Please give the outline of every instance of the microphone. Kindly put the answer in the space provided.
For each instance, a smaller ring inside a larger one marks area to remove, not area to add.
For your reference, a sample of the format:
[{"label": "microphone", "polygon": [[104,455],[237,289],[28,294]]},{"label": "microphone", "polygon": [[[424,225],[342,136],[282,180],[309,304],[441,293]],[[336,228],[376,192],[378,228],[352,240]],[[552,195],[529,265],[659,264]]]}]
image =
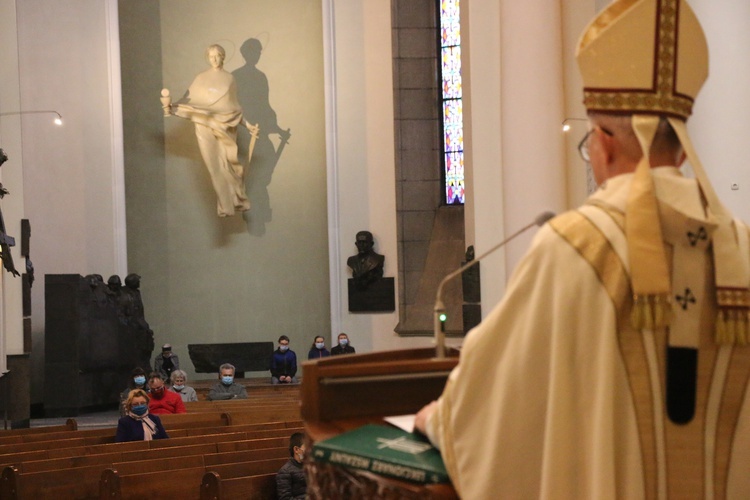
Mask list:
[{"label": "microphone", "polygon": [[541,226],[548,221],[557,215],[550,211],[546,211],[536,216],[534,221],[523,227],[470,262],[467,263],[444,277],[442,281],[438,285],[434,310],[434,334],[436,345],[436,357],[440,359],[445,358],[445,336],[444,323],[441,319],[441,315],[445,314],[445,306],[442,299],[443,291],[445,284],[468,269],[473,266],[486,257],[502,247],[529,229],[535,226]]}]

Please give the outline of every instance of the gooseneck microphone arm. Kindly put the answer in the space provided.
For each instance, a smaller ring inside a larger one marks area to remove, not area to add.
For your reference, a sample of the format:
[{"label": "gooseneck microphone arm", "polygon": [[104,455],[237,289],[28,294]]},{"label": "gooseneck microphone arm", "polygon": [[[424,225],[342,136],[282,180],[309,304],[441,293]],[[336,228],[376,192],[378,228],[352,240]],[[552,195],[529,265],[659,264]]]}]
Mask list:
[{"label": "gooseneck microphone arm", "polygon": [[529,229],[535,226],[541,226],[556,215],[554,212],[546,211],[537,216],[534,221],[523,227],[485,252],[446,276],[442,280],[438,285],[434,310],[434,334],[436,345],[436,357],[441,359],[445,357],[445,338],[444,323],[439,317],[445,313],[445,306],[443,302],[443,290],[446,283],[473,266],[483,259],[502,247]]}]

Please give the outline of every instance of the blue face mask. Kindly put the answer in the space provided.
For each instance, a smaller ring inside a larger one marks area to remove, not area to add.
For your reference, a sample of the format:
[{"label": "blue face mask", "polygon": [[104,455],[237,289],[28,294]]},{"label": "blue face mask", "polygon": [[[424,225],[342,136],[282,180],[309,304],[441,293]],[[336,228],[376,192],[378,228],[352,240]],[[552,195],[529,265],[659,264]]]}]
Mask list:
[{"label": "blue face mask", "polygon": [[148,405],[146,404],[140,404],[131,407],[131,412],[136,415],[141,416],[143,416],[148,410]]},{"label": "blue face mask", "polygon": [[133,378],[135,385],[141,385],[145,384],[146,381],[145,376],[137,376]]},{"label": "blue face mask", "polygon": [[233,382],[233,377],[231,376],[225,376],[221,378],[222,383],[227,386],[232,384]]},{"label": "blue face mask", "polygon": [[325,346],[325,344],[320,342],[318,343],[316,343],[315,346],[319,350],[324,348]]},{"label": "blue face mask", "polygon": [[284,352],[288,350],[288,345],[280,345],[279,348],[281,352]]},{"label": "blue face mask", "polygon": [[343,338],[339,340],[339,344],[342,346],[346,346],[348,343],[348,339]]}]

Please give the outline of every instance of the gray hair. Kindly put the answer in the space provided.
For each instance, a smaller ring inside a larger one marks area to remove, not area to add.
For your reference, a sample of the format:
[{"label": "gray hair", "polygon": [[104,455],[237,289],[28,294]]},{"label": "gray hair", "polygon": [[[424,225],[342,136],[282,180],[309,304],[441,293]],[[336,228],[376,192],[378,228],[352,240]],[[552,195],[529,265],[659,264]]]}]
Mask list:
[{"label": "gray hair", "polygon": [[[599,112],[588,112],[589,117],[594,121],[604,125],[614,133],[623,146],[623,151],[634,161],[638,161],[643,153],[639,142],[632,127],[632,115],[621,115]],[[661,116],[651,147],[651,154],[665,154],[676,157],[682,153],[682,146],[674,130],[666,117]]]},{"label": "gray hair", "polygon": [[187,380],[187,375],[185,371],[178,369],[172,372],[170,376],[170,381],[173,382],[178,377],[182,377],[186,382]]},{"label": "gray hair", "polygon": [[223,363],[219,368],[219,374],[223,370],[231,369],[234,375],[235,372],[236,374],[236,370],[234,365],[227,363]]}]

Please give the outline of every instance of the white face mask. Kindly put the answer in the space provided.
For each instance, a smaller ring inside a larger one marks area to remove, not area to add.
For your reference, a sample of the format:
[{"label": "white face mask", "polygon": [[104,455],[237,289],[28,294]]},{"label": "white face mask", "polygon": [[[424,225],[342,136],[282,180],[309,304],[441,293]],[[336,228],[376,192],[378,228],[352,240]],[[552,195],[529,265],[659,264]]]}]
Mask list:
[{"label": "white face mask", "polygon": [[323,349],[325,346],[325,344],[321,342],[317,342],[319,343],[315,343],[315,347],[318,349]]}]

